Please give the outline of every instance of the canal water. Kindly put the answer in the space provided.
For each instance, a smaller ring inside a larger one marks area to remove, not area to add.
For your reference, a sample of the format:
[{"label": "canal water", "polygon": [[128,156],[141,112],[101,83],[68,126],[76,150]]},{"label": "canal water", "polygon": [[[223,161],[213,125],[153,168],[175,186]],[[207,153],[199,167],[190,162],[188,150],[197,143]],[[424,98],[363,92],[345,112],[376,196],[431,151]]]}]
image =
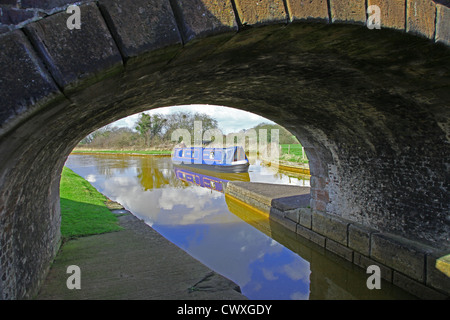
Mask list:
[{"label": "canal water", "polygon": [[411,299],[411,295],[383,280],[380,290],[369,290],[366,285],[368,276],[364,270],[303,239],[266,218],[250,207],[225,195],[221,190],[223,180],[235,180],[309,186],[309,177],[286,172],[282,173],[256,163],[250,166],[249,173],[204,177],[201,183],[196,177],[202,176],[172,165],[170,157],[97,154],[71,154],[65,165],[87,180],[99,191],[111,199],[118,202],[170,241],[210,268],[237,283],[244,295],[251,299],[279,300],[352,299]]}]

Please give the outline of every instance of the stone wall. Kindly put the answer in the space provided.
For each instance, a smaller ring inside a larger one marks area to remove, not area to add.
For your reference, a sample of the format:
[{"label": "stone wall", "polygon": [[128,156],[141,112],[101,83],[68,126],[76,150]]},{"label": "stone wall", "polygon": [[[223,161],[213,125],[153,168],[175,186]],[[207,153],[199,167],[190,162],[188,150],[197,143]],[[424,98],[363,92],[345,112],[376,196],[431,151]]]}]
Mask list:
[{"label": "stone wall", "polygon": [[[181,23],[187,41],[200,34],[205,27],[204,22],[212,17],[220,22],[220,29],[224,26],[235,28],[250,25],[281,23],[300,21],[314,21],[338,23],[348,23],[365,24],[368,16],[367,11],[367,6],[377,5],[381,11],[381,27],[402,30],[429,38],[439,42],[450,44],[449,24],[450,10],[450,2],[446,0],[407,0],[403,1],[387,0],[355,0],[351,1],[337,0],[326,1],[322,0],[309,1],[303,0],[293,0],[259,1],[257,5],[251,0],[220,1],[216,3],[212,1],[204,1],[196,0],[197,3],[186,1],[172,1],[174,12]],[[91,2],[98,2],[108,6],[112,1],[78,0],[2,0],[0,4],[0,34],[20,27],[58,12],[65,11],[68,5],[74,4],[78,5]],[[200,19],[196,11],[199,6],[206,7],[209,13],[209,17]],[[116,4],[134,7],[137,3],[122,1],[115,1]],[[157,7],[166,1],[158,3],[147,4],[147,6]],[[206,27],[211,31],[216,28]]]},{"label": "stone wall", "polygon": [[[421,299],[448,299],[450,295],[450,278],[435,267],[437,260],[449,252],[398,236],[367,227],[353,221],[344,219],[338,216],[313,212],[305,203],[303,196],[280,197],[278,193],[270,193],[265,190],[282,189],[287,186],[276,186],[259,184],[258,188],[242,182],[229,182],[226,189],[226,196],[242,201],[268,215],[270,220],[278,224],[323,248],[364,269],[371,265],[380,267],[382,278]],[[304,187],[298,187],[298,191],[291,191],[293,195],[304,193]],[[296,202],[300,203],[296,206],[289,205]],[[292,189],[292,185],[287,187]]]},{"label": "stone wall", "polygon": [[[179,104],[202,103],[223,105],[257,113],[279,123],[296,135],[305,147],[311,166],[311,206],[315,214],[345,219],[378,231],[387,232],[438,247],[447,247],[449,243],[449,206],[447,173],[450,135],[449,118],[449,44],[448,5],[427,1],[409,1],[397,7],[388,1],[380,1],[380,7],[389,7],[381,30],[370,30],[364,26],[365,1],[259,1],[257,6],[253,1],[159,1],[152,5],[147,1],[104,0],[80,4],[82,24],[80,31],[66,28],[66,1],[2,1],[2,23],[0,39],[1,98],[0,117],[0,290],[3,300],[33,297],[59,245],[59,177],[64,161],[74,146],[89,132],[125,116],[152,108]],[[24,18],[13,18],[22,9]],[[15,12],[5,14],[4,8]],[[408,19],[401,20],[402,11]]]}]

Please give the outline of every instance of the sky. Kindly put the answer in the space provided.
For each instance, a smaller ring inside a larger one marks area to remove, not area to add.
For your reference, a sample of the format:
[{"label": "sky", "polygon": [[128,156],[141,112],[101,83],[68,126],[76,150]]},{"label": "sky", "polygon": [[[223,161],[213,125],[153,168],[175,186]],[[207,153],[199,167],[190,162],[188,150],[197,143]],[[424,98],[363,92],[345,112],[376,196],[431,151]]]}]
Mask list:
[{"label": "sky", "polygon": [[[144,112],[151,114],[157,113],[162,114],[168,114],[180,111],[189,111],[193,113],[198,112],[207,114],[218,121],[219,128],[222,130],[223,134],[225,134],[251,128],[262,122],[274,124],[274,122],[255,114],[233,108],[211,105],[182,105],[184,106],[179,106],[159,108]],[[112,123],[111,126],[122,127],[128,127],[134,129],[136,121],[140,118],[140,113],[138,113]]]}]

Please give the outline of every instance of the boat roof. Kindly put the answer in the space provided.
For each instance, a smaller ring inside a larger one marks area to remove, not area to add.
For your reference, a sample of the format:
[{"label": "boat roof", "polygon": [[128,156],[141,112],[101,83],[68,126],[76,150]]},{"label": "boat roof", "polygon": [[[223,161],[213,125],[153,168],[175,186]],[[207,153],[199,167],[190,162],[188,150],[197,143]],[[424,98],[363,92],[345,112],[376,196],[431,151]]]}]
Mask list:
[{"label": "boat roof", "polygon": [[223,147],[216,147],[210,146],[212,147],[176,147],[173,149],[191,149],[195,148],[208,149],[229,149],[240,148],[244,148],[241,146]]}]

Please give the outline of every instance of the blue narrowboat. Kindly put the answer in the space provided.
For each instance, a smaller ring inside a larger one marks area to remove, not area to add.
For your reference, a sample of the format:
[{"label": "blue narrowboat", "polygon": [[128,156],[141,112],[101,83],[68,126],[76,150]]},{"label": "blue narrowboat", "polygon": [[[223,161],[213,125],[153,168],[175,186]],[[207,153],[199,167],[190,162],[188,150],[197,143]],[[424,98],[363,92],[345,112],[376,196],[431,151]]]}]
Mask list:
[{"label": "blue narrowboat", "polygon": [[202,147],[198,147],[174,148],[172,156],[172,162],[177,165],[182,165],[188,167],[197,168],[222,172],[228,172],[232,173],[247,172],[249,167],[249,161],[243,148],[238,146],[234,146],[226,148]]}]

